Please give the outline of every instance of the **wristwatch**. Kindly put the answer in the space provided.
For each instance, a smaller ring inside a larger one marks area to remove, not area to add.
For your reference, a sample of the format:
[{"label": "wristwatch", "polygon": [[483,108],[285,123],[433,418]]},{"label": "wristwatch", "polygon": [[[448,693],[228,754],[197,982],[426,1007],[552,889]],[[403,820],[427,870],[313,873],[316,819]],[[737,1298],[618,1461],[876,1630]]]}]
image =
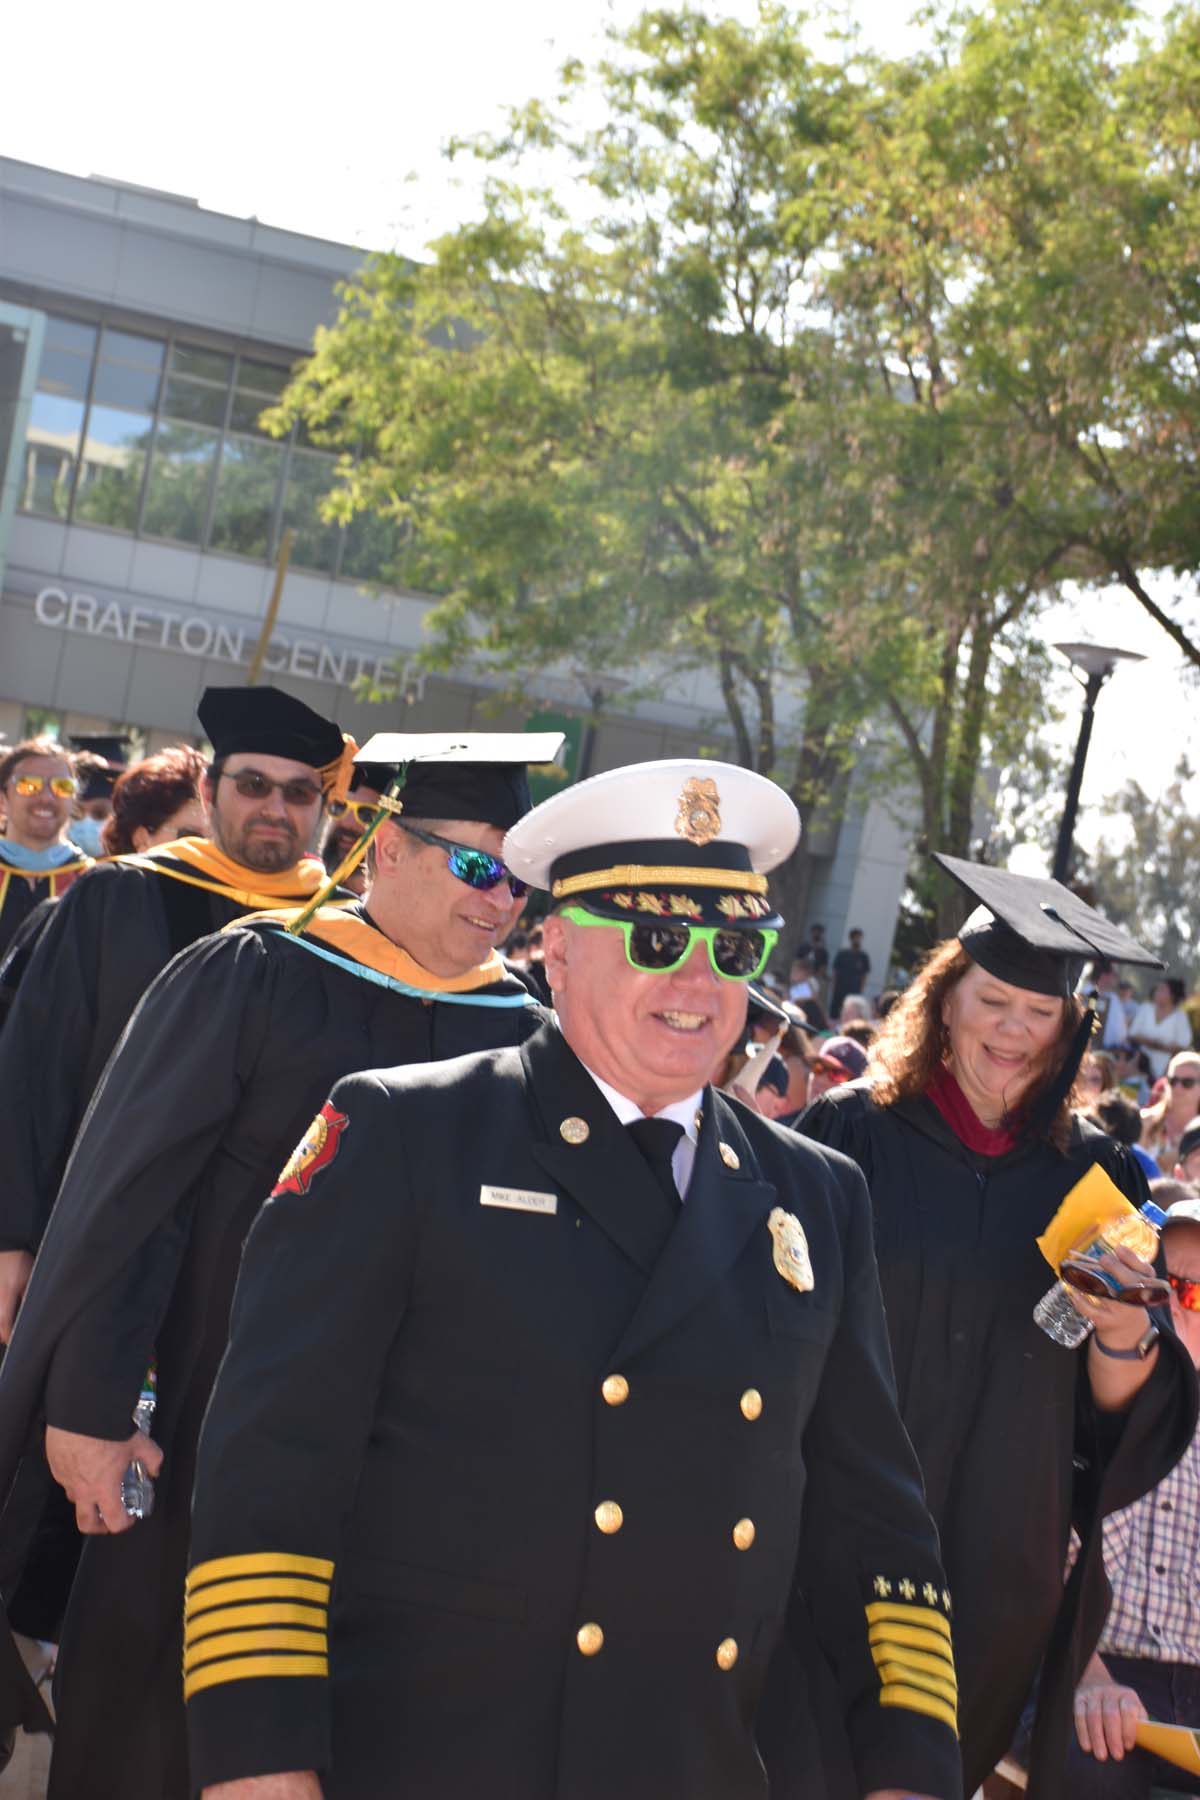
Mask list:
[{"label": "wristwatch", "polygon": [[1141,1361],[1146,1358],[1160,1334],[1157,1324],[1151,1321],[1145,1333],[1134,1347],[1124,1350],[1109,1349],[1100,1339],[1098,1334],[1094,1334],[1093,1341],[1102,1355],[1115,1360]]}]

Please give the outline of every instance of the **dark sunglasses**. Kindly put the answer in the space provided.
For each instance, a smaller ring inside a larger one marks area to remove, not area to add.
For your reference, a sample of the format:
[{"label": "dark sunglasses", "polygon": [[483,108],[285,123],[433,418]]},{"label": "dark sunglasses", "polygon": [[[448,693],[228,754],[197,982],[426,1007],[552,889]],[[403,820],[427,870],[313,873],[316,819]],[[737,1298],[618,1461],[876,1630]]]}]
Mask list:
[{"label": "dark sunglasses", "polygon": [[321,801],[323,789],[315,782],[302,778],[290,778],[286,780],[275,780],[258,771],[249,769],[232,772],[222,769],[218,777],[232,780],[240,797],[261,801],[268,798],[278,789],[286,806],[309,807]]},{"label": "dark sunglasses", "polygon": [[1142,1278],[1126,1285],[1103,1269],[1092,1259],[1077,1260],[1068,1258],[1062,1262],[1059,1273],[1063,1282],[1087,1298],[1143,1307],[1161,1307],[1169,1302],[1169,1290],[1166,1282],[1157,1278]]},{"label": "dark sunglasses", "polygon": [[502,860],[481,849],[456,843],[399,819],[400,828],[423,843],[447,851],[447,865],[452,875],[475,890],[490,890],[507,880],[514,901],[528,893],[528,885],[510,872]]},{"label": "dark sunglasses", "polygon": [[1168,1076],[1166,1078],[1170,1086],[1189,1090],[1200,1087],[1200,1077],[1192,1076]]},{"label": "dark sunglasses", "polygon": [[1185,1277],[1173,1274],[1168,1271],[1166,1279],[1177,1298],[1180,1306],[1186,1310],[1200,1312],[1200,1280]]},{"label": "dark sunglasses", "polygon": [[602,918],[576,906],[564,907],[561,915],[577,925],[616,928],[624,933],[626,958],[630,965],[641,972],[668,973],[685,964],[697,939],[706,944],[712,970],[722,979],[740,982],[752,981],[762,972],[778,940],[778,930],[768,929],[737,930],[715,926],[702,926],[684,923]]},{"label": "dark sunglasses", "polygon": [[850,1072],[839,1064],[823,1059],[818,1059],[811,1064],[811,1073],[827,1075],[834,1084],[841,1084],[851,1080]]}]

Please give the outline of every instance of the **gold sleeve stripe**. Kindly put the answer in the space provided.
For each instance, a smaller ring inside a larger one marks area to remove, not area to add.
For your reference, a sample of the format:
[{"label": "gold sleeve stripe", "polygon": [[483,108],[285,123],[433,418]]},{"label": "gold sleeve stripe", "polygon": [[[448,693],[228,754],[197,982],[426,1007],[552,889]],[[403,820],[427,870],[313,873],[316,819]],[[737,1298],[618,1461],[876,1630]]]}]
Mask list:
[{"label": "gold sleeve stripe", "polygon": [[229,1581],[205,1587],[187,1597],[186,1607],[189,1617],[216,1606],[236,1604],[246,1601],[291,1599],[312,1602],[327,1608],[329,1599],[329,1585],[301,1579],[265,1578]]},{"label": "gold sleeve stripe", "polygon": [[909,1605],[880,1602],[873,1602],[866,1606],[866,1616],[870,1624],[889,1623],[919,1627],[934,1631],[949,1641],[951,1637],[950,1624],[943,1615],[931,1609]]},{"label": "gold sleeve stripe", "polygon": [[329,1560],[276,1552],[263,1552],[223,1557],[196,1565],[187,1576],[186,1589],[189,1593],[196,1587],[209,1582],[247,1576],[277,1574],[313,1577],[331,1582],[335,1565]]},{"label": "gold sleeve stripe", "polygon": [[957,1686],[955,1681],[928,1675],[905,1664],[889,1662],[879,1665],[879,1674],[883,1687],[899,1686],[916,1688],[935,1695],[952,1705],[957,1703]]},{"label": "gold sleeve stripe", "polygon": [[887,1643],[871,1645],[871,1654],[877,1666],[881,1667],[885,1664],[903,1665],[956,1685],[956,1676],[953,1662],[948,1658],[937,1657]]},{"label": "gold sleeve stripe", "polygon": [[952,1655],[950,1640],[940,1634],[913,1627],[888,1623],[882,1623],[870,1627],[868,1636],[871,1643],[889,1643],[908,1646],[944,1656],[949,1660]]},{"label": "gold sleeve stripe", "polygon": [[257,1630],[216,1635],[185,1651],[183,1662],[185,1673],[201,1664],[229,1657],[268,1650],[287,1650],[300,1651],[317,1656],[327,1656],[328,1645],[326,1633],[297,1630]]},{"label": "gold sleeve stripe", "polygon": [[184,1684],[184,1699],[188,1700],[205,1689],[239,1680],[268,1677],[328,1677],[328,1660],[326,1656],[294,1656],[264,1655],[243,1657],[207,1666],[186,1677]]},{"label": "gold sleeve stripe", "polygon": [[947,1725],[958,1737],[957,1718],[954,1708],[936,1697],[912,1688],[897,1686],[890,1686],[881,1690],[879,1698],[882,1706],[900,1707],[920,1713],[938,1720]]},{"label": "gold sleeve stripe", "polygon": [[188,1623],[185,1632],[185,1643],[190,1644],[218,1632],[240,1628],[286,1626],[304,1626],[323,1631],[327,1628],[327,1609],[294,1604],[262,1604],[220,1609],[206,1613]]}]

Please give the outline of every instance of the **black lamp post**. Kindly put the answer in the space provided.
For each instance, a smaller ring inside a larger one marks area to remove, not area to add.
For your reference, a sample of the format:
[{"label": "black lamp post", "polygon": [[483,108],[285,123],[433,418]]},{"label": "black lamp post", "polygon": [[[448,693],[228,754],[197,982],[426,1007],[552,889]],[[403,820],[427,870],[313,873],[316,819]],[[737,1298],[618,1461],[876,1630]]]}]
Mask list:
[{"label": "black lamp post", "polygon": [[1091,735],[1096,701],[1102,688],[1120,662],[1138,662],[1146,659],[1139,654],[1114,648],[1084,643],[1060,643],[1053,646],[1069,660],[1085,695],[1083,714],[1067,789],[1065,805],[1057,840],[1052,870],[1053,878],[1066,885],[1071,869],[1073,842],[1083,776]]}]

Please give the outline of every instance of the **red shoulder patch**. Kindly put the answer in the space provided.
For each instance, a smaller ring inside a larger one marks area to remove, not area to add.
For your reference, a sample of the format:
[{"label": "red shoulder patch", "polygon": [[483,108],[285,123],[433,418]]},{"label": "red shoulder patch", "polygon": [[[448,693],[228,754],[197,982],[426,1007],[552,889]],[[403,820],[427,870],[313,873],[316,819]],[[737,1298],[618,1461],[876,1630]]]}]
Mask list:
[{"label": "red shoulder patch", "polygon": [[341,1137],[349,1123],[348,1115],[340,1114],[328,1101],[321,1109],[286,1163],[272,1192],[272,1198],[286,1193],[306,1195],[316,1174],[329,1165],[337,1154]]}]

